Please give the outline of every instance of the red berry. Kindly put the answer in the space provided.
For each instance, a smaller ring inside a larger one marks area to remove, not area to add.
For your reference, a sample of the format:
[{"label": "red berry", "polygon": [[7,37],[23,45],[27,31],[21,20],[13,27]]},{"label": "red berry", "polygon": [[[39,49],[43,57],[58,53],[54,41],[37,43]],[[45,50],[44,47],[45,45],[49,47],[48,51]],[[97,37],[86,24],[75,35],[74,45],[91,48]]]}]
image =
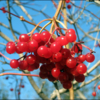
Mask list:
[{"label": "red berry", "polygon": [[28,42],[29,40],[29,36],[26,34],[21,34],[19,37],[19,41],[22,42]]},{"label": "red berry", "polygon": [[98,85],[98,89],[100,90],[100,85]]},{"label": "red berry", "polygon": [[38,55],[41,57],[45,57],[48,53],[48,48],[45,46],[40,46],[37,50]]},{"label": "red berry", "polygon": [[72,49],[75,53],[79,53],[82,52],[82,45],[80,44],[75,44],[72,48]]},{"label": "red berry", "polygon": [[52,52],[55,53],[59,52],[61,48],[61,44],[60,46],[58,42],[53,42],[50,47]]},{"label": "red berry", "polygon": [[79,74],[76,69],[76,67],[70,69],[70,73],[74,76],[78,76]]},{"label": "red berry", "polygon": [[38,69],[39,67],[39,63],[35,63],[31,66],[35,69]]},{"label": "red berry", "polygon": [[33,65],[28,65],[27,71],[28,70],[29,71],[33,71],[34,70]]},{"label": "red berry", "polygon": [[52,76],[56,78],[58,78],[60,74],[60,70],[56,68],[53,68],[51,72]]},{"label": "red berry", "polygon": [[56,80],[57,79],[52,76],[52,75],[48,75],[48,80],[52,82]]},{"label": "red berry", "polygon": [[67,58],[71,56],[71,53],[69,49],[63,49],[65,48],[61,49],[62,56],[63,58]]},{"label": "red berry", "polygon": [[76,66],[77,62],[75,58],[70,57],[70,59],[69,57],[66,61],[66,66],[68,66],[70,68],[74,68]]},{"label": "red berry", "polygon": [[84,62],[86,60],[86,56],[81,54],[78,56],[78,60],[81,62]]},{"label": "red berry", "polygon": [[95,56],[93,54],[89,53],[87,53],[86,56],[86,61],[91,63],[92,62],[95,60]]},{"label": "red berry", "polygon": [[13,58],[10,62],[10,66],[13,68],[18,68],[19,65],[18,60],[14,59]]},{"label": "red berry", "polygon": [[59,74],[59,78],[58,76],[59,81],[63,82],[68,80],[68,75],[64,72],[62,72]]},{"label": "red berry", "polygon": [[18,46],[16,46],[16,53],[21,54],[19,53],[24,53],[22,52],[21,52]]},{"label": "red berry", "polygon": [[22,88],[24,88],[24,85],[21,85]]},{"label": "red berry", "polygon": [[52,59],[54,62],[58,62],[61,61],[62,58],[62,54],[59,52],[56,53],[52,55]]},{"label": "red berry", "polygon": [[37,41],[38,43],[41,42],[41,37],[39,33],[34,33],[32,37],[32,39]]},{"label": "red berry", "polygon": [[64,68],[64,66],[62,66],[58,61],[55,65],[56,68],[60,70]]},{"label": "red berry", "polygon": [[18,45],[19,50],[22,52],[27,52],[28,50],[28,46],[27,42],[18,42],[17,47]]},{"label": "red berry", "polygon": [[47,73],[44,73],[40,72],[39,75],[39,77],[43,79],[47,78]]},{"label": "red berry", "polygon": [[22,70],[26,70],[28,68],[28,64],[26,60],[21,60],[23,61],[19,61],[19,68]]},{"label": "red berry", "polygon": [[71,29],[68,29],[66,33],[66,37],[69,43],[70,42],[75,42],[77,37],[75,33],[75,30]]},{"label": "red berry", "polygon": [[36,40],[32,40],[28,43],[29,49],[32,53],[33,52],[37,50],[38,48],[38,42]]},{"label": "red berry", "polygon": [[61,46],[69,44],[68,43],[68,42],[66,38],[66,36],[61,36],[57,38],[59,39],[57,40],[56,38],[56,42],[58,42],[62,45]]},{"label": "red berry", "polygon": [[49,58],[53,55],[52,54],[51,48],[48,48],[48,52],[45,56],[45,58]]},{"label": "red berry", "polygon": [[13,54],[16,50],[15,43],[13,42],[8,42],[6,46],[6,52],[10,54]]},{"label": "red berry", "polygon": [[48,41],[50,37],[50,33],[48,31],[44,31],[39,35],[41,36],[41,40],[47,42]]},{"label": "red berry", "polygon": [[75,76],[75,80],[78,82],[83,82],[85,80],[85,76],[83,74],[79,74],[81,75]]},{"label": "red berry", "polygon": [[65,89],[70,89],[72,85],[71,81],[67,81],[63,83],[62,84]]},{"label": "red berry", "polygon": [[76,68],[78,73],[80,74],[84,74],[87,70],[87,68],[85,64],[81,63],[79,64],[78,64],[77,68]]},{"label": "red berry", "polygon": [[71,5],[67,5],[67,8],[70,9],[71,9]]},{"label": "red berry", "polygon": [[68,73],[68,79],[69,81],[73,81],[74,80],[74,76],[70,73]]},{"label": "red berry", "polygon": [[6,13],[7,12],[3,6],[1,9],[3,12],[4,13]]},{"label": "red berry", "polygon": [[10,91],[13,91],[13,88],[11,88]]},{"label": "red berry", "polygon": [[96,96],[96,92],[92,92],[92,95],[95,96]]},{"label": "red berry", "polygon": [[26,61],[30,64],[34,64],[36,60],[36,57],[33,55],[31,54],[26,57]]},{"label": "red berry", "polygon": [[71,1],[69,0],[65,0],[66,3],[69,3]]}]

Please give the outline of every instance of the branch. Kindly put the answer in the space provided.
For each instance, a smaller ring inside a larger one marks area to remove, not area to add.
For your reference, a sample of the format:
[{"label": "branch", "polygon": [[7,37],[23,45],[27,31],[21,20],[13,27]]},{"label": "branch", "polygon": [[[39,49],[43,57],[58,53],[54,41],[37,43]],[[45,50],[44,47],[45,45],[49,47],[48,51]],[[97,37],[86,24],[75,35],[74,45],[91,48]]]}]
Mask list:
[{"label": "branch", "polygon": [[14,41],[12,40],[7,36],[1,32],[0,31],[0,36],[6,40],[7,41]]},{"label": "branch", "polygon": [[39,77],[39,75],[31,74],[18,73],[1,73],[0,76],[7,75],[17,75],[26,76],[30,76]]},{"label": "branch", "polygon": [[[35,23],[31,16],[26,10],[20,3],[19,0],[14,0],[15,2],[21,9],[32,22]],[[40,30],[38,29],[37,29],[38,31]]]},{"label": "branch", "polygon": [[[58,7],[54,16],[54,17],[56,20],[61,9],[62,4],[62,0],[60,0],[59,3]],[[50,32],[51,33],[52,33],[54,25],[53,21],[51,27]]]},{"label": "branch", "polygon": [[[3,23],[0,22],[0,25],[8,29],[10,29],[10,27],[9,27]],[[19,35],[22,34],[18,32],[18,31],[12,30]]]},{"label": "branch", "polygon": [[58,89],[57,82],[56,82],[52,84],[54,84],[54,85],[57,97],[57,98],[61,100],[60,94]]},{"label": "branch", "polygon": [[[11,15],[8,13],[8,19],[10,27],[10,29],[15,40],[17,40],[17,38],[14,33],[11,22]],[[9,0],[7,0],[7,6],[8,10],[9,13],[10,11],[9,2]]]},{"label": "branch", "polygon": [[100,39],[97,39],[91,36],[87,33],[76,23],[76,26],[88,37],[93,40],[100,41]]},{"label": "branch", "polygon": [[80,98],[86,100],[84,99],[88,99],[82,94],[82,92],[78,90],[75,92],[77,92]]}]

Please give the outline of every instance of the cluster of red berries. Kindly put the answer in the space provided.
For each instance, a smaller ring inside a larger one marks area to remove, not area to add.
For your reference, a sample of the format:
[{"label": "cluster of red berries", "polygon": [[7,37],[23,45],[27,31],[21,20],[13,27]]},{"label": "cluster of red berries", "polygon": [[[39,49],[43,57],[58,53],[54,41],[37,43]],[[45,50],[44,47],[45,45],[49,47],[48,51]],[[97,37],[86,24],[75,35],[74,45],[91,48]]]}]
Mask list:
[{"label": "cluster of red berries", "polygon": [[[68,9],[71,9],[71,5],[69,4],[67,6]],[[70,2],[70,0],[65,0],[66,3],[71,3]]]},{"label": "cluster of red berries", "polygon": [[[96,96],[96,92],[95,91],[91,93],[93,94],[91,95]],[[100,85],[98,85],[98,89],[100,90]]]},{"label": "cluster of red berries", "polygon": [[[92,53],[88,53],[85,55],[82,54],[82,44],[79,42],[75,42],[77,38],[75,31],[72,29],[67,29],[65,36],[61,36],[56,38],[56,40],[53,39],[49,32],[45,31],[44,30],[41,34],[37,33],[32,34],[32,36],[30,36],[26,34],[21,34],[17,42],[8,42],[6,46],[6,49],[7,53],[11,54],[15,52],[19,54],[22,53],[26,52],[26,54],[22,57],[20,57],[24,59],[23,60],[17,59],[12,59],[10,62],[10,66],[13,68],[18,68],[18,66],[21,70],[25,70],[32,71],[36,69],[40,68],[40,71],[39,76],[43,79],[47,78],[50,82],[51,81],[59,80],[62,84],[65,89],[69,89],[72,85],[71,81],[75,80],[74,79],[78,82],[83,82],[85,78],[84,74],[87,70],[87,68],[85,64],[82,63],[86,60],[88,62],[93,62],[95,58],[95,57]],[[74,45],[69,49],[63,47],[69,43],[74,43]],[[78,57],[74,57],[75,53],[79,53],[80,54]]]}]

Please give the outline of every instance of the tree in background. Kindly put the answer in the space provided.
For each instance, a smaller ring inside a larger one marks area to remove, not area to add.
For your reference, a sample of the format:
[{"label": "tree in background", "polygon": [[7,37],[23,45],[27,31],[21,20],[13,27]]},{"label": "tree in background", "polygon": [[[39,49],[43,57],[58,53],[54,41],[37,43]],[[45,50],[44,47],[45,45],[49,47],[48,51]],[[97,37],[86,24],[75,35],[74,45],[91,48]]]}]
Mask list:
[{"label": "tree in background", "polygon": [[[0,86],[8,88],[0,88],[2,94],[0,98],[9,99],[13,98],[16,99],[57,99],[86,99],[88,98],[93,99],[94,97],[99,99],[100,97],[98,92],[100,88],[99,81],[100,76],[99,71],[100,60],[99,53],[100,42],[99,38],[100,16],[99,12],[100,1],[83,1],[65,0],[37,1],[33,0],[25,1],[16,0],[10,1],[11,0],[3,1],[1,0],[0,7],[0,49],[0,63],[1,61],[0,70]],[[1,82],[6,83],[6,87],[2,85]],[[11,91],[6,93],[6,90]]]}]

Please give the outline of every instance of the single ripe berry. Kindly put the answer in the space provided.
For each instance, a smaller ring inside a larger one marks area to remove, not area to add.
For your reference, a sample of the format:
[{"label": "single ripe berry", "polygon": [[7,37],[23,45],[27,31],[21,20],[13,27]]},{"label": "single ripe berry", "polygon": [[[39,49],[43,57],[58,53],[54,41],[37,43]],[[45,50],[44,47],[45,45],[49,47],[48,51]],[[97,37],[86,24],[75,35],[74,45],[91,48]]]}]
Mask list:
[{"label": "single ripe berry", "polygon": [[41,57],[45,57],[48,53],[48,48],[45,46],[40,46],[37,50],[38,55]]},{"label": "single ripe berry", "polygon": [[70,59],[69,57],[66,61],[66,66],[68,66],[70,68],[74,68],[76,66],[77,62],[75,58],[70,57]]},{"label": "single ripe berry", "polygon": [[29,36],[26,34],[21,34],[19,37],[19,41],[22,42],[28,42],[29,40]]},{"label": "single ripe berry", "polygon": [[68,80],[68,76],[65,72],[61,72],[59,75],[58,80],[62,82],[67,81]]},{"label": "single ripe berry", "polygon": [[61,48],[62,57],[67,59],[67,58],[71,56],[71,53],[69,49],[67,49],[63,48],[62,50]]},{"label": "single ripe berry", "polygon": [[58,42],[53,42],[50,47],[52,52],[55,53],[59,52],[61,48],[61,44],[60,46]]},{"label": "single ripe berry", "polygon": [[40,34],[38,33],[34,33],[32,37],[32,39],[37,41],[38,43],[42,41],[41,38]]},{"label": "single ripe berry", "polygon": [[6,45],[6,52],[10,54],[13,54],[16,50],[15,43],[13,42],[8,42]]},{"label": "single ripe berry", "polygon": [[58,78],[60,74],[60,70],[56,68],[53,68],[51,72],[52,76],[56,78]]},{"label": "single ripe berry", "polygon": [[65,0],[66,3],[69,3],[71,1],[69,0]]},{"label": "single ripe berry", "polygon": [[61,46],[69,44],[68,43],[68,39],[67,41],[66,36],[60,36],[58,40],[55,41],[58,41],[61,45]]},{"label": "single ripe berry", "polygon": [[11,88],[10,91],[13,91],[13,88]]},{"label": "single ripe berry", "polygon": [[62,54],[59,52],[56,53],[52,55],[52,59],[54,62],[58,62],[61,61],[62,58]]},{"label": "single ripe berry", "polygon": [[96,96],[96,92],[95,91],[91,93],[93,94],[91,95]]},{"label": "single ripe berry", "polygon": [[50,33],[48,31],[44,31],[39,35],[41,36],[41,40],[45,42],[47,42],[48,41],[50,37]]},{"label": "single ripe berry", "polygon": [[10,62],[10,66],[13,68],[18,68],[19,65],[18,60],[14,59],[13,58]]},{"label": "single ripe berry", "polygon": [[67,8],[70,9],[71,9],[71,5],[67,5]]},{"label": "single ripe berry", "polygon": [[95,60],[95,56],[93,54],[89,53],[87,53],[86,56],[86,61],[91,63],[92,62]]},{"label": "single ripe berry", "polygon": [[19,68],[22,70],[26,70],[28,68],[28,64],[26,60],[21,60],[23,61],[19,61]]},{"label": "single ripe berry", "polygon": [[18,42],[17,47],[18,45],[19,50],[22,52],[27,52],[28,50],[28,43],[26,42]]},{"label": "single ripe berry", "polygon": [[71,81],[67,81],[63,83],[62,84],[65,89],[70,89],[72,85]]},{"label": "single ripe berry", "polygon": [[78,82],[83,82],[85,80],[85,76],[83,74],[79,74],[81,75],[75,76],[75,80]]},{"label": "single ripe berry", "polygon": [[86,60],[86,56],[81,54],[78,56],[78,60],[81,62],[84,62]]},{"label": "single ripe berry", "polygon": [[78,64],[78,65],[76,69],[79,74],[84,74],[87,70],[87,68],[85,64],[82,63]]},{"label": "single ripe berry", "polygon": [[21,85],[22,88],[24,88],[24,85]]},{"label": "single ripe berry", "polygon": [[75,35],[75,30],[71,29],[68,29],[66,33],[66,37],[69,43],[70,42],[75,42],[77,38],[76,33]]},{"label": "single ripe berry", "polygon": [[32,52],[36,51],[38,48],[38,42],[35,40],[31,40],[28,44],[29,50]]},{"label": "single ripe berry", "polygon": [[100,85],[98,85],[98,89],[100,90]]},{"label": "single ripe berry", "polygon": [[31,54],[26,57],[26,61],[30,64],[34,64],[36,61],[36,57],[33,55]]}]

